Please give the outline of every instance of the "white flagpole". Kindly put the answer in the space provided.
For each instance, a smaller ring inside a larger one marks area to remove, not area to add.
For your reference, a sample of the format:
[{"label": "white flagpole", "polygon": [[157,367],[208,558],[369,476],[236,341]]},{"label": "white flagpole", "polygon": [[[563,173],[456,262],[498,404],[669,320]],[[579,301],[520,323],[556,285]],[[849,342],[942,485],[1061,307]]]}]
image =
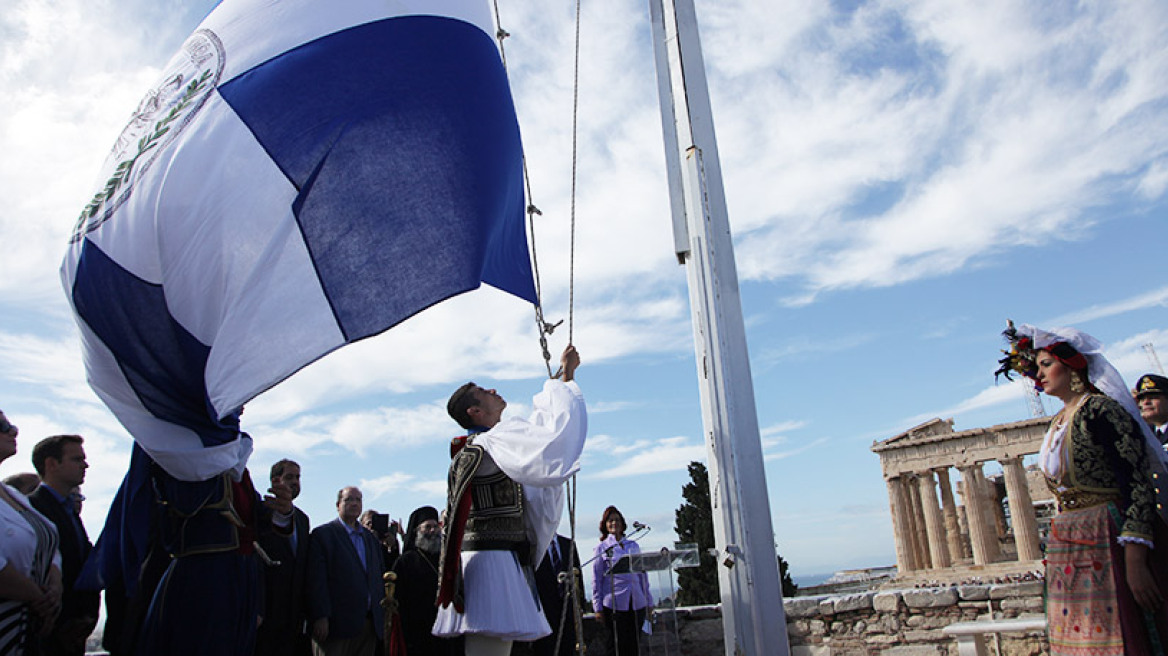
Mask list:
[{"label": "white flagpole", "polygon": [[786,656],[789,650],[773,530],[733,250],[696,17],[692,0],[650,0],[676,252],[680,262],[687,266],[710,478],[726,654],[751,656]]}]

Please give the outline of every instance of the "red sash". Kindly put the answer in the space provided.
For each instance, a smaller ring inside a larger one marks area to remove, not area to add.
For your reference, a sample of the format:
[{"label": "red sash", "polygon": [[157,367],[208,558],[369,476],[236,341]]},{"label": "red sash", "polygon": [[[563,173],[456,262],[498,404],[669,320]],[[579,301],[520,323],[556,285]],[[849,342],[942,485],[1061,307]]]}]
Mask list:
[{"label": "red sash", "polygon": [[[457,612],[464,612],[464,601],[461,591],[461,549],[466,525],[471,507],[470,487],[469,485],[457,502],[453,517],[447,517],[445,521],[450,522],[450,531],[446,531],[445,559],[441,565],[442,573],[436,603],[441,608],[453,603]],[[466,444],[468,436],[458,436],[451,440],[451,458],[457,455]],[[448,499],[448,510],[451,505]]]}]

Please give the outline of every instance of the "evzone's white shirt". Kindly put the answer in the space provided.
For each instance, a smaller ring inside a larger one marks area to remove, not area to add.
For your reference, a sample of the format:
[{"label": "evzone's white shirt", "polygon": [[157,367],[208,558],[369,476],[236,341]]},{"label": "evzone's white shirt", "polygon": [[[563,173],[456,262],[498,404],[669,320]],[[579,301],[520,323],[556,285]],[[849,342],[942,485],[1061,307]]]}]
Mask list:
[{"label": "evzone's white shirt", "polygon": [[527,505],[525,516],[534,554],[544,555],[554,536],[563,512],[564,500],[564,483],[579,470],[579,462],[587,432],[587,413],[582,392],[574,380],[564,383],[557,380],[547,380],[543,390],[533,398],[533,411],[529,418],[507,418],[488,431],[475,436],[474,443],[483,447],[495,465],[514,481],[523,485]]}]

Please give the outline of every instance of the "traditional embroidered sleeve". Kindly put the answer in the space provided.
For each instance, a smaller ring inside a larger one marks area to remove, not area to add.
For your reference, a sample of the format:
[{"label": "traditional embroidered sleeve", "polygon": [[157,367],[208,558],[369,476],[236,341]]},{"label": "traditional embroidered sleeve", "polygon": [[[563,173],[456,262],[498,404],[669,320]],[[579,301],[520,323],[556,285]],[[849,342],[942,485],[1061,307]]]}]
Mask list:
[{"label": "traditional embroidered sleeve", "polygon": [[1114,482],[1120,493],[1121,512],[1123,516],[1119,539],[1120,543],[1131,542],[1152,545],[1152,523],[1155,512],[1155,491],[1151,481],[1143,437],[1133,418],[1116,401],[1104,396],[1094,396],[1085,403],[1076,417],[1077,426],[1089,440],[1102,448],[1105,463],[1109,465]]},{"label": "traditional embroidered sleeve", "polygon": [[582,393],[574,380],[566,383],[556,380],[545,381],[544,389],[533,398],[533,412],[529,418],[509,418],[500,422],[490,430],[475,437],[475,443],[481,445],[499,469],[514,481],[523,485],[527,504],[524,515],[532,543],[532,555],[536,562],[546,552],[562,514],[564,503],[563,483],[579,469],[579,462],[587,432],[587,413]]}]

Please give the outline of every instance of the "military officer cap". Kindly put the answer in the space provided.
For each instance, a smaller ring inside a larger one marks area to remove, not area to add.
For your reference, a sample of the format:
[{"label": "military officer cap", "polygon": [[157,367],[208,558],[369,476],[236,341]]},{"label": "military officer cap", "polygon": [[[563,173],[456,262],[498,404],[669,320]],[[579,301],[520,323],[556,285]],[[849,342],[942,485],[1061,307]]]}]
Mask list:
[{"label": "military officer cap", "polygon": [[1155,374],[1144,374],[1137,382],[1134,392],[1136,397],[1140,398],[1146,395],[1155,394],[1168,395],[1168,377]]}]

